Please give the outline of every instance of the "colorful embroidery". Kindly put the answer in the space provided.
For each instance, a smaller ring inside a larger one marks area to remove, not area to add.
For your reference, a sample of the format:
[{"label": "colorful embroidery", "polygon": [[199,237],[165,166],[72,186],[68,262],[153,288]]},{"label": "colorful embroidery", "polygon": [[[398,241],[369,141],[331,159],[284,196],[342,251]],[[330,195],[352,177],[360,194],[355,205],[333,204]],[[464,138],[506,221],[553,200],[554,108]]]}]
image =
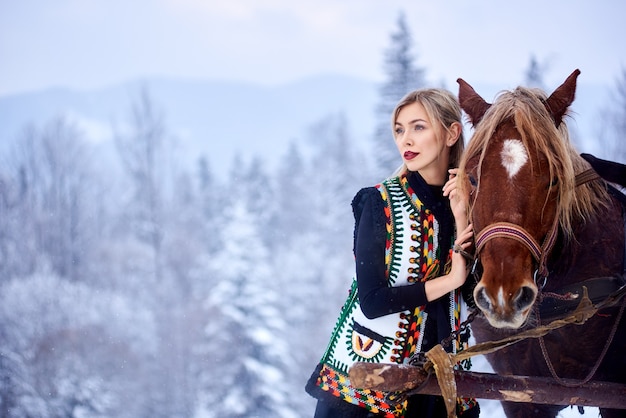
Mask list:
[{"label": "colorful embroidery", "polygon": [[342,374],[325,365],[324,365],[320,374],[320,388],[346,401],[364,408],[375,414],[382,414],[386,418],[395,418],[400,417],[405,413],[407,402],[396,405],[392,405],[387,401],[385,392],[353,388],[349,383],[349,378]]},{"label": "colorful embroidery", "polygon": [[[321,361],[323,368],[317,380],[317,386],[346,401],[363,407],[375,413],[382,413],[386,417],[403,417],[407,402],[397,405],[390,405],[385,398],[386,393],[355,388],[351,386],[348,376],[349,367],[356,361],[384,363],[405,363],[411,355],[422,348],[423,331],[428,317],[421,307],[373,319],[367,319],[361,311],[357,295],[357,283],[354,279],[349,296],[343,307],[332,334],[330,343]],[[419,281],[426,281],[441,274],[437,241],[439,226],[431,211],[425,209],[422,203],[410,186],[406,177],[401,175],[376,186],[385,203],[386,231],[385,253],[386,275],[390,286],[400,286]],[[457,292],[451,292],[451,329],[458,329],[460,317],[460,300]],[[458,343],[452,345],[455,352],[458,347]]]}]

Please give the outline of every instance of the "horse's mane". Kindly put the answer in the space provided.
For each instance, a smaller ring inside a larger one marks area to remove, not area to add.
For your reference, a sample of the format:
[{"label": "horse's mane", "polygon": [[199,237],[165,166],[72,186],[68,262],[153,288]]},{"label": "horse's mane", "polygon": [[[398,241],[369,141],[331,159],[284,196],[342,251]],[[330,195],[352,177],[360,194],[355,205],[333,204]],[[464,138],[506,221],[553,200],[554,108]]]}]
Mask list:
[{"label": "horse's mane", "polygon": [[[478,170],[478,179],[489,141],[500,124],[511,121],[521,136],[521,140],[529,153],[530,160],[533,160],[531,152],[544,155],[548,161],[550,178],[558,180],[558,193],[557,212],[560,222],[560,226],[567,239],[572,239],[575,220],[588,220],[600,206],[606,205],[609,198],[604,185],[595,181],[576,187],[575,175],[589,168],[589,164],[581,157],[570,142],[568,129],[564,120],[557,128],[544,103],[547,97],[541,90],[519,87],[514,90],[501,92],[477,125],[460,164],[460,176],[465,176],[467,172],[466,164],[471,158],[479,157]],[[461,184],[468,184],[466,180],[461,178]],[[536,169],[534,162],[532,170]]]}]

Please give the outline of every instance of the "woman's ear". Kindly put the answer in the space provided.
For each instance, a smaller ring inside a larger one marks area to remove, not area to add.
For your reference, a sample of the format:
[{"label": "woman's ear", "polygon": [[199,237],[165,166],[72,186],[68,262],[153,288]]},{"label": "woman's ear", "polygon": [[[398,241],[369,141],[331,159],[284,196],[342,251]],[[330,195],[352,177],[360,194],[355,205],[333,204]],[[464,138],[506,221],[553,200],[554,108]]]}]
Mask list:
[{"label": "woman's ear", "polygon": [[450,147],[451,147],[456,143],[459,138],[462,131],[462,127],[460,123],[458,122],[453,122],[447,132],[446,145]]}]

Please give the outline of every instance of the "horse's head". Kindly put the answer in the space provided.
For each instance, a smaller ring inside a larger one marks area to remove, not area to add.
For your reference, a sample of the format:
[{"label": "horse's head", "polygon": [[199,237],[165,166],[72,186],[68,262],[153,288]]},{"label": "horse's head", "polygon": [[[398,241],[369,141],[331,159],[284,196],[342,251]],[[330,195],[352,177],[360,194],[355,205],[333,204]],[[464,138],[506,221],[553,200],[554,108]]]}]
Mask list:
[{"label": "horse's head", "polygon": [[480,277],[474,291],[474,300],[492,326],[499,328],[519,328],[525,323],[537,296],[539,288],[546,276],[546,256],[551,250],[561,218],[570,216],[562,207],[570,204],[567,193],[573,189],[574,168],[569,157],[571,151],[565,125],[562,120],[574,98],[577,76],[581,72],[577,70],[548,97],[538,90],[519,87],[515,90],[500,93],[492,105],[488,103],[468,84],[460,78],[459,101],[475,129],[461,164],[460,179],[462,186],[470,188],[471,218],[476,234],[476,247],[477,273]]}]

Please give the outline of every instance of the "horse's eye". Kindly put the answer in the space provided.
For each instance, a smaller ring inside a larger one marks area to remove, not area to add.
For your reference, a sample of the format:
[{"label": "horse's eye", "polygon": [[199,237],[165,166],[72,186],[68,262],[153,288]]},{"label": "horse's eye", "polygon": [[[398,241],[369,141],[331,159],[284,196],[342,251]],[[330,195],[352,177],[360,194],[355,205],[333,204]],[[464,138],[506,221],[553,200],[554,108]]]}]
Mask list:
[{"label": "horse's eye", "polygon": [[554,177],[550,183],[549,188],[551,188],[557,185],[558,183],[558,178]]},{"label": "horse's eye", "polygon": [[477,182],[474,176],[470,175],[468,176],[469,178],[470,184],[474,187],[478,186],[477,185]]}]

